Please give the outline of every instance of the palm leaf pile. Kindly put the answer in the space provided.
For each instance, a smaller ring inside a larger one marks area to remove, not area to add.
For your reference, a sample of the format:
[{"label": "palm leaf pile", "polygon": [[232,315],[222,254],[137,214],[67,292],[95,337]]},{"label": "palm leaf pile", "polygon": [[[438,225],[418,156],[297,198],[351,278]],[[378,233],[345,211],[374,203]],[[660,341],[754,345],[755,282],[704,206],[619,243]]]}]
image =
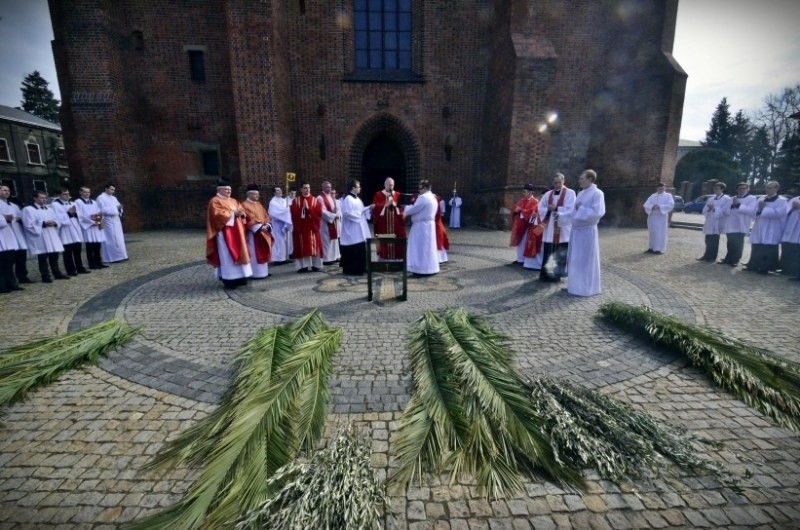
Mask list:
[{"label": "palm leaf pile", "polygon": [[568,484],[581,483],[580,474],[559,464],[547,435],[543,431],[544,422],[525,389],[522,378],[512,365],[513,357],[506,337],[491,330],[483,319],[470,315],[463,309],[448,309],[441,314],[426,312],[412,327],[409,343],[413,380],[413,388],[411,398],[400,420],[396,454],[398,466],[389,480],[404,487],[423,472],[440,473],[449,469],[451,483],[470,475],[474,477],[480,491],[491,497],[509,495],[520,490],[522,483],[521,473],[529,474],[535,470],[544,471],[548,476]]},{"label": "palm leaf pile", "polygon": [[701,474],[713,474],[727,480],[727,476],[719,465],[712,461],[698,457],[683,431],[670,427],[644,412],[636,410],[626,404],[597,392],[575,387],[566,382],[543,376],[534,376],[528,383],[534,405],[545,420],[544,428],[556,448],[559,460],[568,466],[577,469],[592,467],[604,478],[618,482],[640,478],[649,474],[658,474],[668,468],[663,465],[667,459],[686,471]]},{"label": "palm leaf pile", "polygon": [[342,330],[328,327],[318,311],[314,310],[303,317],[284,325],[260,330],[246,345],[237,357],[235,374],[229,389],[216,410],[168,444],[145,466],[145,470],[170,469],[182,464],[201,468],[199,474],[181,501],[162,512],[135,522],[131,528],[195,529],[201,527],[230,527],[244,514],[261,506],[272,493],[269,478],[286,465],[304,448],[311,448],[322,434],[329,398],[328,381],[332,366],[332,356],[340,346]]},{"label": "palm leaf pile", "polygon": [[87,363],[98,364],[100,357],[106,357],[110,351],[123,345],[139,332],[140,328],[131,328],[122,321],[117,319],[107,321],[57,337],[48,338],[31,343],[15,347],[0,353],[0,405],[15,403],[24,399],[29,391],[52,382],[66,371]]},{"label": "palm leaf pile", "polygon": [[382,482],[376,478],[370,462],[371,451],[369,440],[359,439],[351,425],[340,430],[334,440],[325,448],[314,452],[307,461],[294,461],[279,469],[268,481],[268,489],[275,492],[263,504],[237,524],[236,530],[257,529],[261,528],[293,530],[324,529],[372,530],[380,528],[381,515],[390,505]]},{"label": "palm leaf pile", "polygon": [[731,392],[744,402],[771,417],[780,425],[800,434],[800,364],[789,361],[768,350],[756,347],[711,328],[688,323],[677,318],[657,313],[648,307],[634,307],[617,301],[600,306],[600,314],[623,329],[650,338],[655,342],[687,357],[694,366],[704,369],[717,384]]}]

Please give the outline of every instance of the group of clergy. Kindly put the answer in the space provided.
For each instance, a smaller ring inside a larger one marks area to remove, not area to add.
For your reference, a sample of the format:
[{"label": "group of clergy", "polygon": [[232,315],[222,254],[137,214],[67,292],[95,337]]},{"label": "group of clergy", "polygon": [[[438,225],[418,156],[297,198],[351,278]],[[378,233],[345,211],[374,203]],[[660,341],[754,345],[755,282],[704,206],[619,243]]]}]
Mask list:
[{"label": "group of clergy", "polygon": [[[708,199],[703,209],[705,219],[703,229],[705,237],[705,253],[696,260],[735,266],[739,265],[743,253],[745,236],[749,234],[751,246],[750,260],[744,266],[744,270],[764,274],[780,271],[784,275],[795,281],[800,281],[800,204],[800,197],[788,199],[778,194],[780,187],[778,181],[768,181],[765,187],[766,195],[759,197],[750,194],[749,185],[745,182],[738,183],[736,195],[725,195],[726,185],[720,181],[713,186],[714,194]],[[726,256],[717,261],[721,233],[726,236]]]},{"label": "group of clergy", "polygon": [[[91,190],[87,187],[80,187],[80,199],[72,201],[69,189],[62,188],[58,197],[49,204],[46,191],[34,191],[31,204],[22,208],[10,201],[10,187],[0,185],[0,293],[8,293],[15,290],[23,290],[20,284],[33,283],[28,273],[27,264],[28,255],[36,256],[42,283],[52,283],[54,279],[65,280],[75,276],[108,267],[107,263],[123,261],[128,259],[121,221],[123,209],[115,195],[116,187],[110,183],[96,199],[91,199]],[[87,267],[82,262],[82,245],[86,248]],[[59,266],[59,255],[62,259],[64,271]]]},{"label": "group of clergy", "polygon": [[559,282],[563,278],[567,279],[566,292],[576,296],[592,296],[602,292],[598,227],[599,220],[605,215],[604,193],[596,186],[597,173],[588,168],[578,178],[579,194],[565,186],[565,176],[560,172],[554,176],[551,189],[547,191],[538,199],[535,195],[535,187],[530,183],[525,185],[522,198],[516,203],[512,211],[512,228],[510,246],[516,248],[516,255],[511,264],[539,271],[540,280],[546,282]]}]

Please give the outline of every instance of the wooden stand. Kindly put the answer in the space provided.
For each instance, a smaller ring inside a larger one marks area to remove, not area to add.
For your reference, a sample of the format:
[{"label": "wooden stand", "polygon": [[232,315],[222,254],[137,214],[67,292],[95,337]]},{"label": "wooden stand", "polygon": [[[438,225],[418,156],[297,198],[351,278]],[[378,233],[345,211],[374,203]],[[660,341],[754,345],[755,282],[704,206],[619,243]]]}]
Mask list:
[{"label": "wooden stand", "polygon": [[368,290],[368,301],[373,301],[373,272],[389,273],[390,272],[402,272],[402,293],[396,297],[399,301],[407,301],[407,271],[406,256],[403,252],[403,259],[374,261],[372,259],[374,244],[395,245],[400,245],[404,250],[408,238],[388,237],[382,236],[367,239],[367,268]]}]

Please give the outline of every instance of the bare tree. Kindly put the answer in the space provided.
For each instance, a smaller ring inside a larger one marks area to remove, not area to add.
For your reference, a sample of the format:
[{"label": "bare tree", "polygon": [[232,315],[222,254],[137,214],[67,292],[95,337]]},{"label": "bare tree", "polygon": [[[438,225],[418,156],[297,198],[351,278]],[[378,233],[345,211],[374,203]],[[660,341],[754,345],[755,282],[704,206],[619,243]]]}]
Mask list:
[{"label": "bare tree", "polygon": [[792,87],[785,88],[782,93],[768,95],[764,100],[764,106],[753,114],[753,122],[765,128],[769,142],[771,153],[769,164],[770,171],[774,168],[775,160],[780,149],[782,142],[798,130],[798,121],[789,117],[800,111],[800,83]]}]

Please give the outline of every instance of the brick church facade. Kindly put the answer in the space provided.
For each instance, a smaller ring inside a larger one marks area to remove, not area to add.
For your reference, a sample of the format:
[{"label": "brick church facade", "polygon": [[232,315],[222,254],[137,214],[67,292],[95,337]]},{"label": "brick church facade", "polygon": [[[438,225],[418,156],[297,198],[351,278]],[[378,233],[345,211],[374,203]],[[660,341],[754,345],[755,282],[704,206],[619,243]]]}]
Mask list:
[{"label": "brick church facade", "polygon": [[388,174],[396,178],[398,190],[414,192],[420,179],[428,178],[437,193],[448,196],[455,185],[464,199],[466,220],[497,227],[507,223],[503,208],[513,204],[525,182],[548,186],[555,171],[564,172],[573,188],[582,169],[594,167],[605,195],[611,223],[641,218],[641,205],[657,180],[672,183],[686,78],[671,55],[678,0],[135,0],[49,0],[54,32],[53,46],[63,103],[62,123],[72,183],[100,188],[109,180],[116,184],[131,229],[200,226],[217,177],[228,178],[239,192],[251,181],[266,187],[284,183],[287,171],[318,188],[327,179],[343,193],[348,178],[361,178],[366,203]]}]

